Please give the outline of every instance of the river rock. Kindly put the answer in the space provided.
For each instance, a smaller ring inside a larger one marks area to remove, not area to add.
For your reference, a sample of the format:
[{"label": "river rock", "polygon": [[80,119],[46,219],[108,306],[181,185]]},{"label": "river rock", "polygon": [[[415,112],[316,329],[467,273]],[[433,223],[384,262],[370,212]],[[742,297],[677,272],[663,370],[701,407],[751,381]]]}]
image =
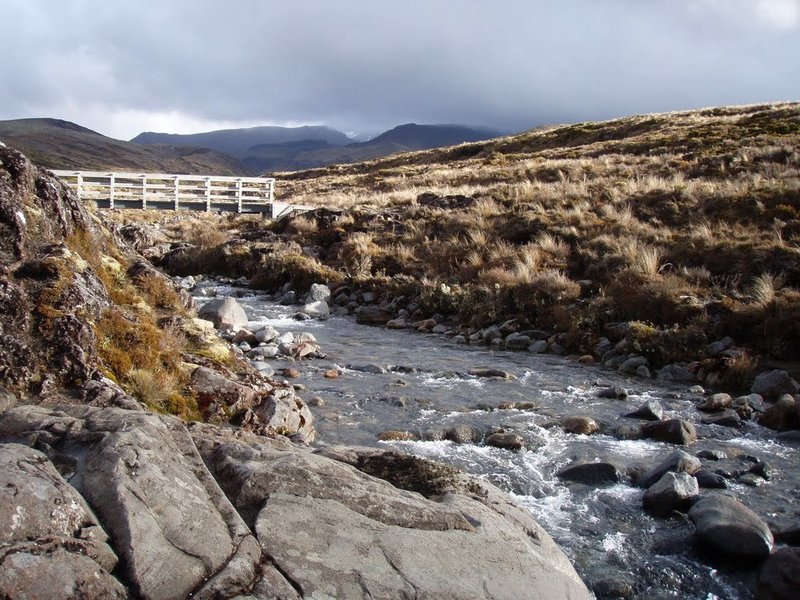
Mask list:
[{"label": "river rock", "polygon": [[420,438],[415,434],[409,431],[403,430],[387,430],[378,435],[378,439],[381,441],[416,441]]},{"label": "river rock", "polygon": [[388,371],[386,368],[380,365],[374,364],[370,364],[352,365],[348,364],[346,368],[354,371],[366,373],[371,374],[384,374]]},{"label": "river rock", "polygon": [[593,419],[587,416],[569,416],[561,420],[561,424],[564,430],[568,433],[586,435],[590,435],[600,430],[599,424]]},{"label": "river rock", "polygon": [[776,403],[770,406],[758,417],[758,421],[761,425],[777,431],[785,431],[798,428],[798,410],[797,403],[794,397],[788,394],[785,394],[778,399]]},{"label": "river rock", "polygon": [[618,367],[618,371],[622,373],[628,374],[632,374],[636,373],[637,369],[643,366],[647,366],[648,362],[647,358],[643,356],[634,356],[627,359]]},{"label": "river rock", "polygon": [[622,415],[625,417],[641,419],[651,421],[657,421],[661,419],[663,415],[663,409],[658,401],[651,400],[647,401],[634,411]]},{"label": "river rock", "polygon": [[734,498],[722,495],[704,496],[693,505],[688,514],[696,527],[695,538],[699,544],[728,557],[751,560],[756,560],[769,556],[773,545],[773,536],[765,522],[752,511]]},{"label": "river rock", "polygon": [[694,382],[696,379],[696,374],[684,366],[676,364],[670,364],[660,369],[656,373],[656,379],[664,381],[687,382]]},{"label": "river rock", "polygon": [[280,333],[275,329],[268,325],[258,329],[254,331],[254,335],[256,342],[261,343],[267,343],[272,342],[276,340],[280,337]]},{"label": "river rock", "polygon": [[458,424],[446,430],[444,434],[444,439],[451,441],[458,444],[471,443],[479,442],[483,436],[482,432],[476,428],[470,425],[462,423],[463,424]]},{"label": "river rock", "polygon": [[275,344],[268,344],[252,348],[247,354],[248,358],[253,359],[265,358],[268,359],[275,358],[280,354],[279,347]]},{"label": "river rock", "polygon": [[386,327],[389,329],[406,329],[410,327],[409,323],[405,318],[399,317],[386,322]]},{"label": "river rock", "polygon": [[582,463],[570,465],[557,473],[558,477],[565,480],[590,485],[601,485],[618,483],[623,480],[624,475],[621,468],[615,464],[607,462],[596,462],[592,463]]},{"label": "river rock", "polygon": [[712,357],[717,357],[734,344],[734,339],[726,335],[726,337],[711,343],[707,345],[705,351],[707,356]]},{"label": "river rock", "polygon": [[785,370],[774,370],[762,373],[755,377],[754,381],[751,388],[751,392],[759,395],[768,400],[776,400],[784,394],[795,394],[800,393],[800,386]]},{"label": "river rock", "polygon": [[470,368],[467,374],[481,378],[495,378],[511,380],[515,380],[517,378],[511,373],[501,369],[482,367]]},{"label": "river rock", "polygon": [[684,445],[688,445],[694,443],[697,438],[696,430],[690,422],[678,418],[644,424],[641,429],[642,435],[647,438],[670,443]]},{"label": "river rock", "polygon": [[248,322],[248,318],[246,313],[242,307],[234,298],[226,297],[227,298],[211,300],[200,308],[197,317],[213,322],[216,327],[222,329],[229,329],[238,326],[245,326]]},{"label": "river rock", "polygon": [[623,400],[627,399],[628,395],[628,391],[624,388],[616,386],[614,387],[603,388],[597,391],[597,398]]},{"label": "river rock", "polygon": [[356,309],[355,313],[357,323],[372,325],[384,325],[394,317],[389,310],[373,305],[369,306],[362,306]]},{"label": "river rock", "polygon": [[311,285],[309,290],[305,297],[305,303],[319,302],[323,302],[327,303],[330,302],[331,296],[331,290],[327,285],[316,283]]},{"label": "river rock", "polygon": [[717,393],[712,395],[696,406],[698,410],[706,412],[718,412],[730,408],[732,405],[733,399],[728,393]]},{"label": "river rock", "polygon": [[674,510],[679,510],[686,507],[691,499],[699,495],[699,488],[697,480],[687,472],[670,472],[665,473],[660,479],[646,490],[643,497],[643,506],[646,511],[656,516],[666,516]]},{"label": "river rock", "polygon": [[780,548],[765,561],[759,574],[757,590],[757,599],[762,600],[796,600],[800,589],[800,548]]},{"label": "river rock", "polygon": [[742,421],[738,413],[733,410],[726,410],[719,413],[713,414],[703,418],[701,423],[708,425],[714,425],[726,427],[737,428],[742,425]]},{"label": "river rock", "polygon": [[532,354],[540,354],[546,351],[548,346],[547,342],[544,340],[538,340],[528,345],[528,352]]},{"label": "river rock", "polygon": [[251,388],[232,381],[220,374],[206,367],[197,367],[192,374],[190,382],[191,389],[197,394],[198,402],[202,405],[208,405],[213,402],[218,402],[235,410],[248,409],[253,407],[256,401],[257,395],[256,391]]},{"label": "river rock", "polygon": [[505,432],[497,432],[490,435],[486,438],[486,444],[493,447],[515,451],[523,449],[526,445],[525,439],[521,436],[517,434]]},{"label": "river rock", "polygon": [[320,300],[307,303],[300,310],[300,312],[313,318],[324,319],[330,316],[330,309],[328,303]]},{"label": "river rock", "polygon": [[701,461],[697,458],[681,450],[675,450],[656,466],[648,471],[639,479],[638,484],[641,487],[647,488],[651,486],[661,479],[666,472],[686,472],[692,475],[701,468]]},{"label": "river rock", "polygon": [[698,484],[701,488],[712,489],[726,489],[728,486],[727,480],[722,476],[706,469],[699,469],[694,475],[698,482]]},{"label": "river rock", "polygon": [[512,333],[506,337],[505,342],[506,349],[511,350],[525,350],[531,345],[531,337],[517,333]]}]

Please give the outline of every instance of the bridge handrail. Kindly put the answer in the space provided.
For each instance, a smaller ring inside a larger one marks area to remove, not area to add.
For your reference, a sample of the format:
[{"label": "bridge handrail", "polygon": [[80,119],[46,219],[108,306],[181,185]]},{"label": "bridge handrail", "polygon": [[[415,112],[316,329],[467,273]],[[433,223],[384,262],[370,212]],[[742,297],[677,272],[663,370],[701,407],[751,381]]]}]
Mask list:
[{"label": "bridge handrail", "polygon": [[114,208],[117,201],[123,208],[122,203],[138,203],[140,208],[148,208],[148,202],[170,204],[172,209],[204,207],[208,212],[215,209],[232,210],[239,212],[273,212],[274,178],[158,173],[63,170],[53,170],[54,174],[61,178],[74,189],[79,199],[108,201],[109,207]]}]

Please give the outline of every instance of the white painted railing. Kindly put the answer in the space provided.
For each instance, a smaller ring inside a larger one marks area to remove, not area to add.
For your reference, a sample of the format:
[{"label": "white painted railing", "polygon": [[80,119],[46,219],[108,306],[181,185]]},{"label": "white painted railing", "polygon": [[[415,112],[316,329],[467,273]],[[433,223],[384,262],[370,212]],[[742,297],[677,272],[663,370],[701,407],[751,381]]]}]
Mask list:
[{"label": "white painted railing", "polygon": [[[267,213],[274,218],[276,212],[273,201],[275,179],[269,178],[212,176],[153,173],[133,173],[56,170],[52,172],[74,189],[80,200],[96,202],[100,208],[124,208],[211,211],[222,211],[242,213]],[[287,205],[282,205],[279,211],[285,211]],[[300,210],[306,207],[295,207]]]}]

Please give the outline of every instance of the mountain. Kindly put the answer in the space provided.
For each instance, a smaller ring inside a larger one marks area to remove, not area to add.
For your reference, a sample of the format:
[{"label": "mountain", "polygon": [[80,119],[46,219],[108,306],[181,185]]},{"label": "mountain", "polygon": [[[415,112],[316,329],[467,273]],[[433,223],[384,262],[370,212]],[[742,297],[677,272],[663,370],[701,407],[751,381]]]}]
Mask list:
[{"label": "mountain", "polygon": [[251,148],[258,146],[291,144],[311,140],[325,142],[332,145],[345,145],[350,143],[351,139],[341,132],[327,127],[318,126],[285,127],[273,126],[262,126],[258,127],[220,130],[194,134],[172,134],[149,132],[142,133],[133,138],[131,142],[144,145],[160,144],[178,147],[191,147],[211,149],[234,157],[241,160],[247,157]]},{"label": "mountain", "polygon": [[355,142],[342,132],[324,126],[283,127],[271,126],[221,130],[188,135],[145,132],[128,141],[116,140],[71,122],[48,118],[0,121],[0,140],[26,154],[34,162],[53,169],[114,170],[229,175],[253,175],[282,171],[296,171],[335,164],[352,163],[379,158],[393,154],[442,147],[483,140],[498,136],[500,132],[457,125],[429,125],[407,124],[396,127],[366,142]]},{"label": "mountain", "polygon": [[146,146],[110,138],[71,122],[47,118],[0,121],[0,141],[25,153],[33,162],[52,169],[123,170],[196,174],[236,175],[245,174],[237,160],[211,149],[181,147],[164,145]]},{"label": "mountain", "polygon": [[503,135],[501,132],[487,129],[469,127],[461,125],[420,125],[413,123],[408,123],[394,128],[365,143],[372,146],[390,144],[397,144],[409,150],[423,150],[485,140]]},{"label": "mountain", "polygon": [[336,145],[327,140],[319,139],[309,139],[296,142],[264,144],[251,147],[242,161],[246,169],[251,172],[295,171],[326,166],[332,164],[354,163],[379,158],[393,154],[456,145],[467,142],[481,141],[500,136],[502,132],[486,129],[469,127],[460,125],[420,125],[412,123],[399,126],[381,134],[369,141],[349,143],[345,145]]}]

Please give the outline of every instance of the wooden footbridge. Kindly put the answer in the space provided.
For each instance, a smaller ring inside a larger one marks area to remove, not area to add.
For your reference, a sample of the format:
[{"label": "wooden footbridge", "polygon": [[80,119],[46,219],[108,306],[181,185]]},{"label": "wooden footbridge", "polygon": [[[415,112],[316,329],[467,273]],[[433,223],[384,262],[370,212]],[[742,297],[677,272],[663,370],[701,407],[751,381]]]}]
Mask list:
[{"label": "wooden footbridge", "polygon": [[175,174],[55,170],[52,172],[73,189],[80,200],[95,202],[99,208],[121,209],[147,209],[233,212],[238,213],[259,213],[273,219],[278,219],[293,212],[304,212],[312,207],[282,203],[274,201],[275,180],[271,178],[214,176]]}]

